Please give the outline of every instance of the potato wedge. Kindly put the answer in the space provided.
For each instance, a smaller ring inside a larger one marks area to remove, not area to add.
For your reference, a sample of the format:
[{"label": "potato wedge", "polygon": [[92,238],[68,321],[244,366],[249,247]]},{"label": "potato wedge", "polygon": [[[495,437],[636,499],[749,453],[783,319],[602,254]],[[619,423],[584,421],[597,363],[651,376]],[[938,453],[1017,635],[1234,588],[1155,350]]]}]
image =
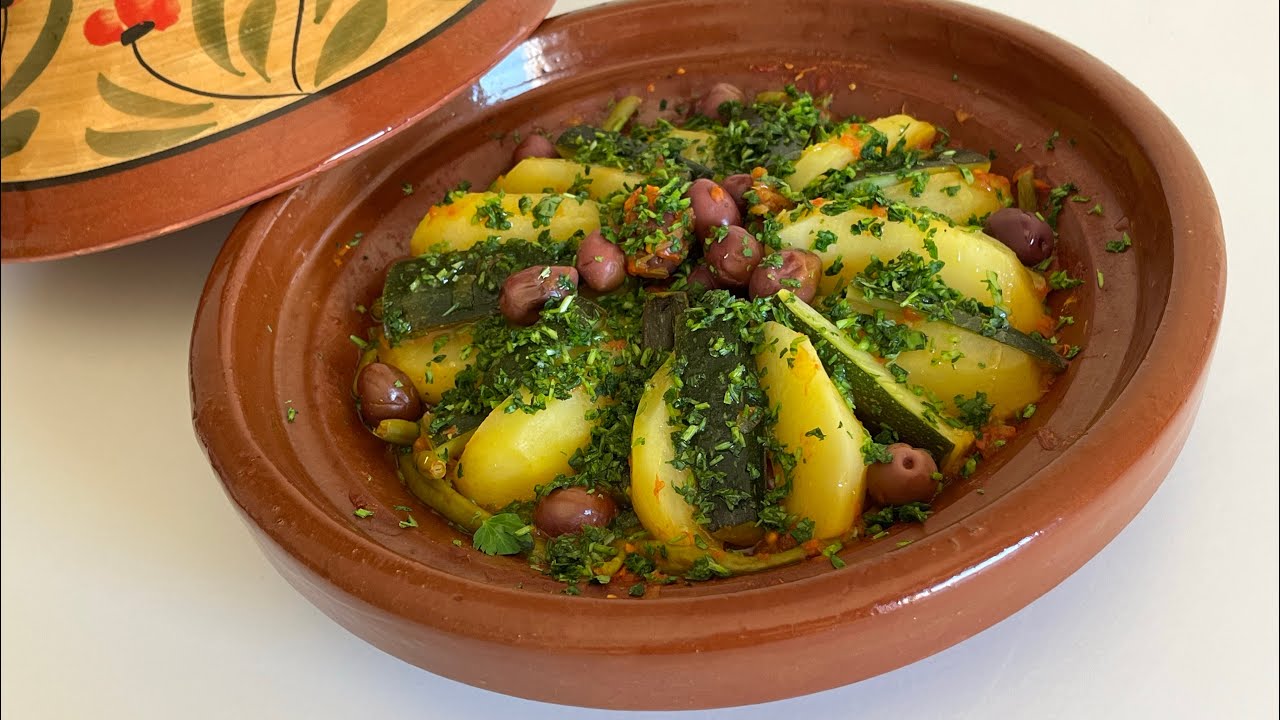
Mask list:
[{"label": "potato wedge", "polygon": [[625,191],[644,183],[644,176],[617,168],[594,165],[584,165],[575,161],[553,158],[531,158],[520,161],[505,175],[496,180],[492,190],[521,194],[553,192],[558,193],[567,192],[579,178],[589,181],[587,191],[591,199],[598,200],[620,191]]},{"label": "potato wedge", "polygon": [[[493,235],[508,239],[536,240],[546,230],[554,240],[566,240],[576,232],[588,233],[599,228],[599,211],[593,201],[564,195],[546,227],[534,227],[535,217],[534,208],[549,195],[540,193],[518,194],[486,193],[469,193],[448,204],[440,204],[432,207],[416,228],[410,243],[411,254],[419,255],[432,251],[465,250]],[[489,219],[483,211],[496,201],[501,210],[500,214],[510,227]],[[529,211],[521,210],[522,201]]]},{"label": "potato wedge", "polygon": [[454,387],[457,375],[473,362],[469,353],[464,357],[464,350],[473,342],[470,323],[440,328],[422,336],[405,340],[392,348],[379,328],[377,335],[377,350],[378,360],[399,369],[409,377],[423,400],[432,404],[439,403],[444,392]]},{"label": "potato wedge", "polygon": [[[862,125],[852,125],[839,137],[807,147],[796,161],[794,172],[784,180],[793,190],[800,191],[821,176],[829,172],[842,169],[857,159],[867,138],[861,132]],[[901,139],[906,149],[921,149],[931,146],[937,132],[933,125],[906,115],[899,114],[876,119],[867,124],[885,135],[890,151]]]},{"label": "potato wedge", "polygon": [[983,392],[994,406],[991,415],[993,419],[1008,419],[1042,396],[1046,377],[1046,369],[1030,355],[995,340],[943,321],[908,320],[903,312],[890,304],[874,305],[855,299],[852,292],[847,299],[855,310],[869,314],[882,310],[887,318],[905,324],[924,333],[928,339],[927,348],[900,353],[894,362],[909,372],[908,382],[926,388],[944,401],[947,411],[958,412],[954,400],[956,396],[973,397],[976,392]]},{"label": "potato wedge", "polygon": [[666,394],[672,387],[672,360],[668,359],[648,382],[640,400],[633,426],[631,453],[631,479],[630,494],[633,507],[643,527],[658,541],[678,545],[693,545],[695,537],[701,537],[707,545],[719,545],[694,518],[693,508],[677,490],[694,481],[687,470],[678,470],[672,464],[675,452]]},{"label": "potato wedge", "polygon": [[891,201],[899,201],[914,207],[921,207],[943,214],[960,224],[977,224],[989,214],[1010,204],[1012,199],[1008,180],[1002,176],[978,170],[971,172],[972,182],[967,181],[959,170],[930,174],[920,195],[912,195],[912,182],[897,183],[883,188],[884,196]]},{"label": "potato wedge", "polygon": [[[927,257],[926,232],[932,231],[939,259],[945,263],[938,275],[954,290],[988,304],[993,302],[987,272],[995,273],[1010,325],[1024,332],[1036,330],[1045,314],[1042,302],[1043,279],[1022,265],[1013,251],[980,231],[953,226],[940,219],[929,220],[924,229],[912,222],[887,220],[870,208],[855,207],[835,215],[826,215],[819,211],[810,211],[793,219],[784,213],[779,235],[785,246],[811,250],[819,255],[827,272],[839,259],[840,270],[832,275],[824,274],[820,282],[819,295],[827,294],[849,282],[870,263],[873,256],[887,262],[908,250]],[[813,241],[820,229],[835,233],[836,241],[820,249]],[[852,227],[863,221],[874,221],[881,226],[880,236]]]},{"label": "potato wedge", "polygon": [[533,500],[536,486],[548,483],[558,475],[574,473],[568,462],[574,452],[590,443],[593,422],[585,416],[599,404],[590,398],[585,388],[579,387],[565,400],[549,399],[544,410],[531,413],[521,411],[505,412],[508,402],[504,401],[485,418],[467,444],[460,459],[455,483],[458,491],[486,509],[496,511],[514,501]]},{"label": "potato wedge", "polygon": [[[821,539],[837,538],[847,533],[861,514],[864,501],[866,468],[861,449],[867,433],[825,370],[810,339],[774,321],[764,324],[765,342],[756,358],[762,385],[777,418],[772,430],[775,441],[796,460],[791,479],[791,490],[782,503],[790,515],[814,520],[814,537]],[[773,459],[775,470],[782,462]]]}]

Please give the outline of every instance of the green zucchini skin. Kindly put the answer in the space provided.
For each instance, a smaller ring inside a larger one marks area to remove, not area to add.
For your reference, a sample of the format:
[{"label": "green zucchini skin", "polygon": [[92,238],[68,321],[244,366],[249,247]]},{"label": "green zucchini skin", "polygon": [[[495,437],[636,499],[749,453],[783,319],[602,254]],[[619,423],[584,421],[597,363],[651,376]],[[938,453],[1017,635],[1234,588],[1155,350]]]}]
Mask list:
[{"label": "green zucchini skin", "polygon": [[[675,362],[673,373],[677,380],[681,421],[687,425],[702,425],[689,441],[700,450],[701,460],[690,464],[691,473],[704,507],[709,532],[757,521],[765,483],[764,468],[765,452],[759,429],[765,418],[765,401],[756,374],[752,346],[743,340],[741,324],[729,314],[715,315],[701,305],[683,311],[675,330]],[[682,440],[675,436],[678,460]]]},{"label": "green zucchini skin", "polygon": [[949,322],[961,328],[984,336],[1029,355],[1056,373],[1064,371],[1068,368],[1068,361],[1046,342],[1036,337],[1020,331],[1012,327],[1008,327],[993,331],[985,328],[982,318],[960,310],[954,310],[951,319],[939,318],[942,322]]},{"label": "green zucchini skin", "polygon": [[572,264],[577,251],[577,237],[563,242],[544,242],[504,241],[496,236],[467,250],[428,254],[394,263],[387,272],[382,297],[383,331],[392,346],[444,325],[475,320],[496,312],[502,284],[510,274],[530,266]]},{"label": "green zucchini skin", "polygon": [[676,327],[683,317],[683,312],[689,308],[688,295],[683,292],[650,293],[645,299],[642,318],[642,347],[660,352],[669,352],[674,348]]},{"label": "green zucchini skin", "polygon": [[903,441],[931,453],[945,472],[956,469],[973,443],[973,435],[968,431],[952,427],[904,384],[898,383],[892,373],[872,355],[856,347],[845,334],[813,308],[785,289],[778,293],[780,312],[776,313],[778,320],[809,337],[829,374],[850,402],[858,418],[875,430],[890,429]]}]

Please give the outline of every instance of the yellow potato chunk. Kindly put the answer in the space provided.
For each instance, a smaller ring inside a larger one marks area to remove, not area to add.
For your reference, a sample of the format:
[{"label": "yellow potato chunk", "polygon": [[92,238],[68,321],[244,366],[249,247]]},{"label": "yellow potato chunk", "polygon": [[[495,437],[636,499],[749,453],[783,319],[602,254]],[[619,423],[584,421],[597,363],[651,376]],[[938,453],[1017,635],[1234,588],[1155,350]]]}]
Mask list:
[{"label": "yellow potato chunk", "polygon": [[[861,449],[867,434],[826,372],[810,339],[773,321],[764,325],[765,341],[756,361],[761,373],[761,383],[777,419],[772,431],[778,444],[795,461],[791,476],[791,489],[783,501],[788,514],[814,520],[814,537],[821,539],[835,538],[847,534],[861,514],[864,501],[866,468]],[[786,463],[776,456],[772,461],[776,472]]]},{"label": "yellow potato chunk", "polygon": [[860,313],[873,314],[879,309],[885,313],[886,318],[906,325],[925,334],[929,340],[925,349],[901,352],[894,362],[909,372],[908,383],[926,388],[943,401],[949,411],[958,412],[954,400],[957,395],[969,398],[982,391],[993,406],[992,419],[1008,419],[1039,399],[1045,387],[1045,368],[1029,354],[987,337],[942,321],[909,320],[899,308],[887,303],[871,304],[856,298],[852,292],[847,296],[852,307]]},{"label": "yellow potato chunk", "polygon": [[535,242],[544,230],[555,240],[566,240],[576,232],[588,233],[599,228],[599,211],[594,201],[564,196],[545,226],[539,221],[535,210],[543,200],[552,196],[540,193],[516,194],[488,193],[468,193],[450,203],[433,206],[416,228],[410,243],[411,254],[418,255],[434,251],[465,250],[491,236]]},{"label": "yellow potato chunk", "polygon": [[[810,211],[794,219],[784,213],[779,235],[785,246],[810,250],[819,255],[825,269],[819,285],[819,295],[825,295],[846,284],[869,264],[873,255],[886,263],[907,250],[928,258],[926,239],[931,239],[944,266],[938,274],[950,287],[985,304],[991,304],[995,301],[988,283],[988,273],[994,273],[1001,296],[1001,304],[1008,309],[1008,320],[1012,326],[1024,332],[1037,330],[1045,314],[1035,274],[1022,265],[1012,250],[978,230],[953,226],[939,219],[928,220],[925,229],[911,221],[890,221],[867,208],[856,207],[835,215],[826,215],[819,211]],[[827,245],[814,245],[820,230],[833,232],[837,240]],[[852,227],[864,221],[873,222],[879,227],[879,236],[874,232]],[[825,274],[838,260],[840,269],[833,275]]]},{"label": "yellow potato chunk", "polygon": [[968,224],[971,219],[980,220],[993,212],[1009,205],[1011,201],[1009,182],[1001,176],[977,170],[972,172],[973,182],[968,182],[958,170],[930,174],[920,195],[913,195],[911,182],[898,183],[884,188],[883,193],[888,200],[902,202],[915,207],[922,207],[947,216],[957,223]]},{"label": "yellow potato chunk", "polygon": [[[512,502],[533,500],[537,486],[548,483],[558,475],[574,473],[568,461],[577,450],[589,444],[594,423],[586,418],[587,413],[597,408],[598,403],[590,398],[585,388],[579,387],[566,399],[548,399],[544,409],[531,413],[519,409],[507,413],[508,399],[498,405],[477,428],[464,450],[459,462],[455,487],[462,494],[488,510],[497,511]],[[522,390],[525,400],[529,400],[528,390]]]},{"label": "yellow potato chunk", "polygon": [[598,200],[619,191],[625,191],[644,183],[644,176],[612,167],[593,165],[584,165],[574,161],[562,159],[530,157],[520,161],[509,172],[494,183],[493,190],[510,193],[527,194],[550,192],[565,193],[580,179],[587,181],[587,191],[592,200]]},{"label": "yellow potato chunk", "polygon": [[390,346],[383,334],[379,331],[377,349],[379,361],[398,368],[408,376],[423,400],[432,404],[439,403],[444,392],[454,387],[457,374],[471,365],[472,359],[469,352],[464,351],[472,342],[471,324],[462,324],[438,329],[416,338],[405,340],[394,347]]},{"label": "yellow potato chunk", "polygon": [[[792,189],[800,191],[825,173],[842,169],[857,159],[868,136],[860,125],[853,125],[839,137],[807,147],[796,161],[793,173],[785,179]],[[892,151],[900,140],[906,149],[922,149],[928,147],[933,143],[937,131],[934,126],[906,115],[899,114],[876,119],[867,124],[884,134],[887,140],[887,148]]]},{"label": "yellow potato chunk", "polygon": [[679,545],[693,544],[695,536],[701,536],[707,544],[717,544],[694,519],[693,508],[677,490],[694,481],[688,470],[678,470],[671,463],[675,456],[671,425],[665,395],[672,388],[671,361],[669,359],[646,385],[640,401],[633,425],[631,459],[631,502],[641,524],[657,540]]}]

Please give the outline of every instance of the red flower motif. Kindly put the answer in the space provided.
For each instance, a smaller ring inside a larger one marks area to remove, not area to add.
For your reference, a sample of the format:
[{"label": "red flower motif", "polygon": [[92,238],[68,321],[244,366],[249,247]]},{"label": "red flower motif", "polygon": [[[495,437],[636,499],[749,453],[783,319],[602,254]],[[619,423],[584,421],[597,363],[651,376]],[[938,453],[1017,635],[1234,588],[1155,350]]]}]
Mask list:
[{"label": "red flower motif", "polygon": [[176,23],[179,17],[180,6],[177,0],[114,0],[114,8],[99,8],[87,18],[84,27],[85,38],[93,45],[103,46],[122,41],[122,36],[126,31],[138,28],[124,44],[130,44],[152,29],[164,30]]}]

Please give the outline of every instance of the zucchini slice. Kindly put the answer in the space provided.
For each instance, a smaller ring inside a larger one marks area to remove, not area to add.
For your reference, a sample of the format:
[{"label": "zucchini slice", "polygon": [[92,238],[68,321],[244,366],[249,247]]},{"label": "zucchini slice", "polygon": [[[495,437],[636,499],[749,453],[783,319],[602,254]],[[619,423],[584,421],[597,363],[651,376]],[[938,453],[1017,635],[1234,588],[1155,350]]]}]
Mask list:
[{"label": "zucchini slice", "polygon": [[674,348],[676,326],[682,320],[684,311],[689,307],[688,296],[683,292],[657,292],[646,295],[642,313],[642,348],[663,352],[669,352]]},{"label": "zucchini slice", "polygon": [[952,426],[905,384],[897,382],[893,374],[871,354],[855,346],[846,335],[817,311],[787,290],[778,292],[781,310],[778,317],[809,337],[830,376],[851,404],[858,418],[876,430],[891,429],[901,440],[931,453],[945,473],[958,469],[974,440],[972,432]]},{"label": "zucchini slice", "polygon": [[577,241],[537,243],[491,238],[467,250],[430,254],[397,262],[388,270],[382,297],[383,329],[388,344],[393,348],[405,340],[423,335],[441,326],[471,321],[496,312],[501,286],[511,273],[535,265],[572,264],[576,254]]},{"label": "zucchini slice", "polygon": [[764,485],[764,450],[757,428],[765,418],[764,399],[757,380],[752,348],[742,338],[742,321],[729,312],[729,306],[738,302],[722,290],[707,294],[711,303],[685,309],[675,329],[675,355],[674,372],[679,381],[676,408],[685,427],[683,440],[693,449],[689,461],[709,530],[717,536],[739,542],[757,522]]}]

